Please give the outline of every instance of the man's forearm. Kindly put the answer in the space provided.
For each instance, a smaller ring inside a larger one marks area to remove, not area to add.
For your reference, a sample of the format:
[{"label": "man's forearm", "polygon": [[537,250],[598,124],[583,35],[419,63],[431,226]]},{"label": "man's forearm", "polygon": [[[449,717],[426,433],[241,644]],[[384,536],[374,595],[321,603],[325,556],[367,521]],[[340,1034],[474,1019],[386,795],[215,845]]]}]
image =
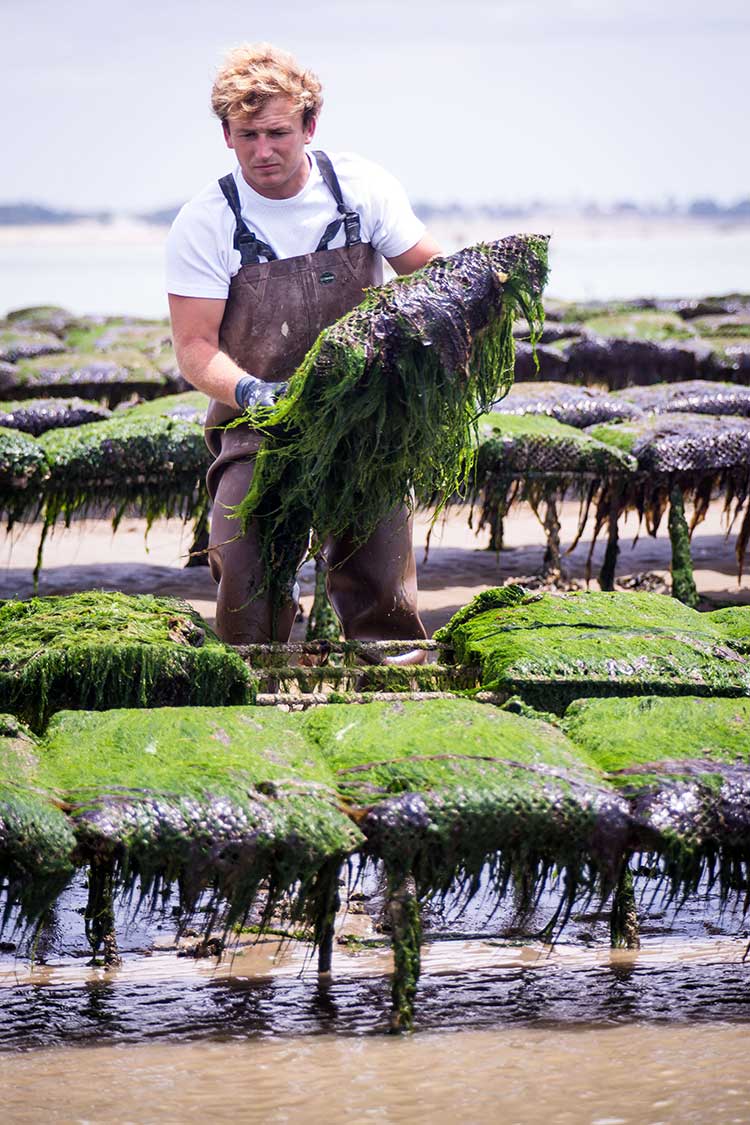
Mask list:
[{"label": "man's forearm", "polygon": [[249,373],[240,368],[229,356],[207,340],[195,339],[177,349],[177,359],[181,373],[196,389],[227,405],[236,406],[235,389],[239,380]]}]

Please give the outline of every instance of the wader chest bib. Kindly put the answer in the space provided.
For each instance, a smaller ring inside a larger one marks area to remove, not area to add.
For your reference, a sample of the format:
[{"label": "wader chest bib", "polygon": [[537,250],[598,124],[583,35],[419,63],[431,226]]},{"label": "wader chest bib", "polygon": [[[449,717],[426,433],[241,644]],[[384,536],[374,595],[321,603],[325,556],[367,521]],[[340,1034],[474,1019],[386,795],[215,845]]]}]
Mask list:
[{"label": "wader chest bib", "polygon": [[[337,205],[339,216],[328,225],[315,252],[281,259],[249,230],[242,217],[238,192],[232,174],[218,181],[236,220],[234,244],[241,254],[241,268],[232,279],[219,335],[220,348],[246,372],[271,383],[288,380],[322,330],[361,302],[364,288],[377,283],[377,255],[371,244],[361,242],[359,214],[346,208],[334,169],[325,153],[315,152],[319,170]],[[236,644],[288,639],[298,607],[292,598],[277,616],[274,632],[269,598],[260,593],[264,576],[254,524],[241,536],[238,521],[228,514],[247,494],[262,435],[244,424],[228,430],[218,428],[241,413],[238,409],[211,399],[206,420],[206,440],[214,459],[206,478],[213,505],[209,559],[212,574],[218,583],[216,630],[225,641]],[[406,508],[400,508],[357,548],[348,536],[326,542],[329,597],[348,639],[417,638],[426,636],[416,610],[416,570],[413,553],[411,520]],[[347,245],[336,250],[327,247],[343,224]],[[308,544],[299,543],[300,561]]]}]

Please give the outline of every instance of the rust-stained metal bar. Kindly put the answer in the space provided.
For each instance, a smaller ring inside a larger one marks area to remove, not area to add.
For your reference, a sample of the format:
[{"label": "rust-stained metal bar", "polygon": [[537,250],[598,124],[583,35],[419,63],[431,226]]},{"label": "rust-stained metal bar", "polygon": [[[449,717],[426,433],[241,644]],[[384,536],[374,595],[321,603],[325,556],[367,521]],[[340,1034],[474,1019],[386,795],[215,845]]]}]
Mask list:
[{"label": "rust-stained metal bar", "polygon": [[295,694],[287,692],[259,693],[255,699],[256,706],[284,706],[295,709],[303,709],[313,706],[343,703],[396,702],[457,698],[456,693],[441,691],[423,691],[401,692],[374,691],[376,692],[316,692]]},{"label": "rust-stained metal bar", "polygon": [[433,652],[449,647],[433,640],[399,640],[394,639],[375,641],[308,641],[281,643],[275,642],[235,646],[237,652],[245,659],[268,656],[313,655],[348,655],[360,653],[364,655],[392,655],[415,650]]}]

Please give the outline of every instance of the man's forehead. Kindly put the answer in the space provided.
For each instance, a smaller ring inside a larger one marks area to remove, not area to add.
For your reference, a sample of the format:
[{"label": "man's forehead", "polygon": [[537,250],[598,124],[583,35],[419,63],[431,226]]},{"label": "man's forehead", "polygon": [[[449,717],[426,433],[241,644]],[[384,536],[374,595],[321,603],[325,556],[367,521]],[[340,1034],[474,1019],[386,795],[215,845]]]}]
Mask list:
[{"label": "man's forehead", "polygon": [[230,116],[229,120],[235,128],[245,129],[272,128],[282,125],[293,125],[302,121],[302,111],[295,108],[294,103],[288,98],[279,96],[270,99],[268,103],[251,114],[240,114]]}]

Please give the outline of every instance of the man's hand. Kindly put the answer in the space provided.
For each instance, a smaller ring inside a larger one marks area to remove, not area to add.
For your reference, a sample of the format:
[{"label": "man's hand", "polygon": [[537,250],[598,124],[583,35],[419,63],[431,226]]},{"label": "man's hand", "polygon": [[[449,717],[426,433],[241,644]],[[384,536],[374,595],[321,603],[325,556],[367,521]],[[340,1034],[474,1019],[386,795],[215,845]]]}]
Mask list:
[{"label": "man's hand", "polygon": [[288,384],[284,382],[272,383],[261,380],[251,375],[243,375],[235,386],[235,396],[236,404],[243,410],[253,410],[259,407],[272,407],[286,391]]}]

